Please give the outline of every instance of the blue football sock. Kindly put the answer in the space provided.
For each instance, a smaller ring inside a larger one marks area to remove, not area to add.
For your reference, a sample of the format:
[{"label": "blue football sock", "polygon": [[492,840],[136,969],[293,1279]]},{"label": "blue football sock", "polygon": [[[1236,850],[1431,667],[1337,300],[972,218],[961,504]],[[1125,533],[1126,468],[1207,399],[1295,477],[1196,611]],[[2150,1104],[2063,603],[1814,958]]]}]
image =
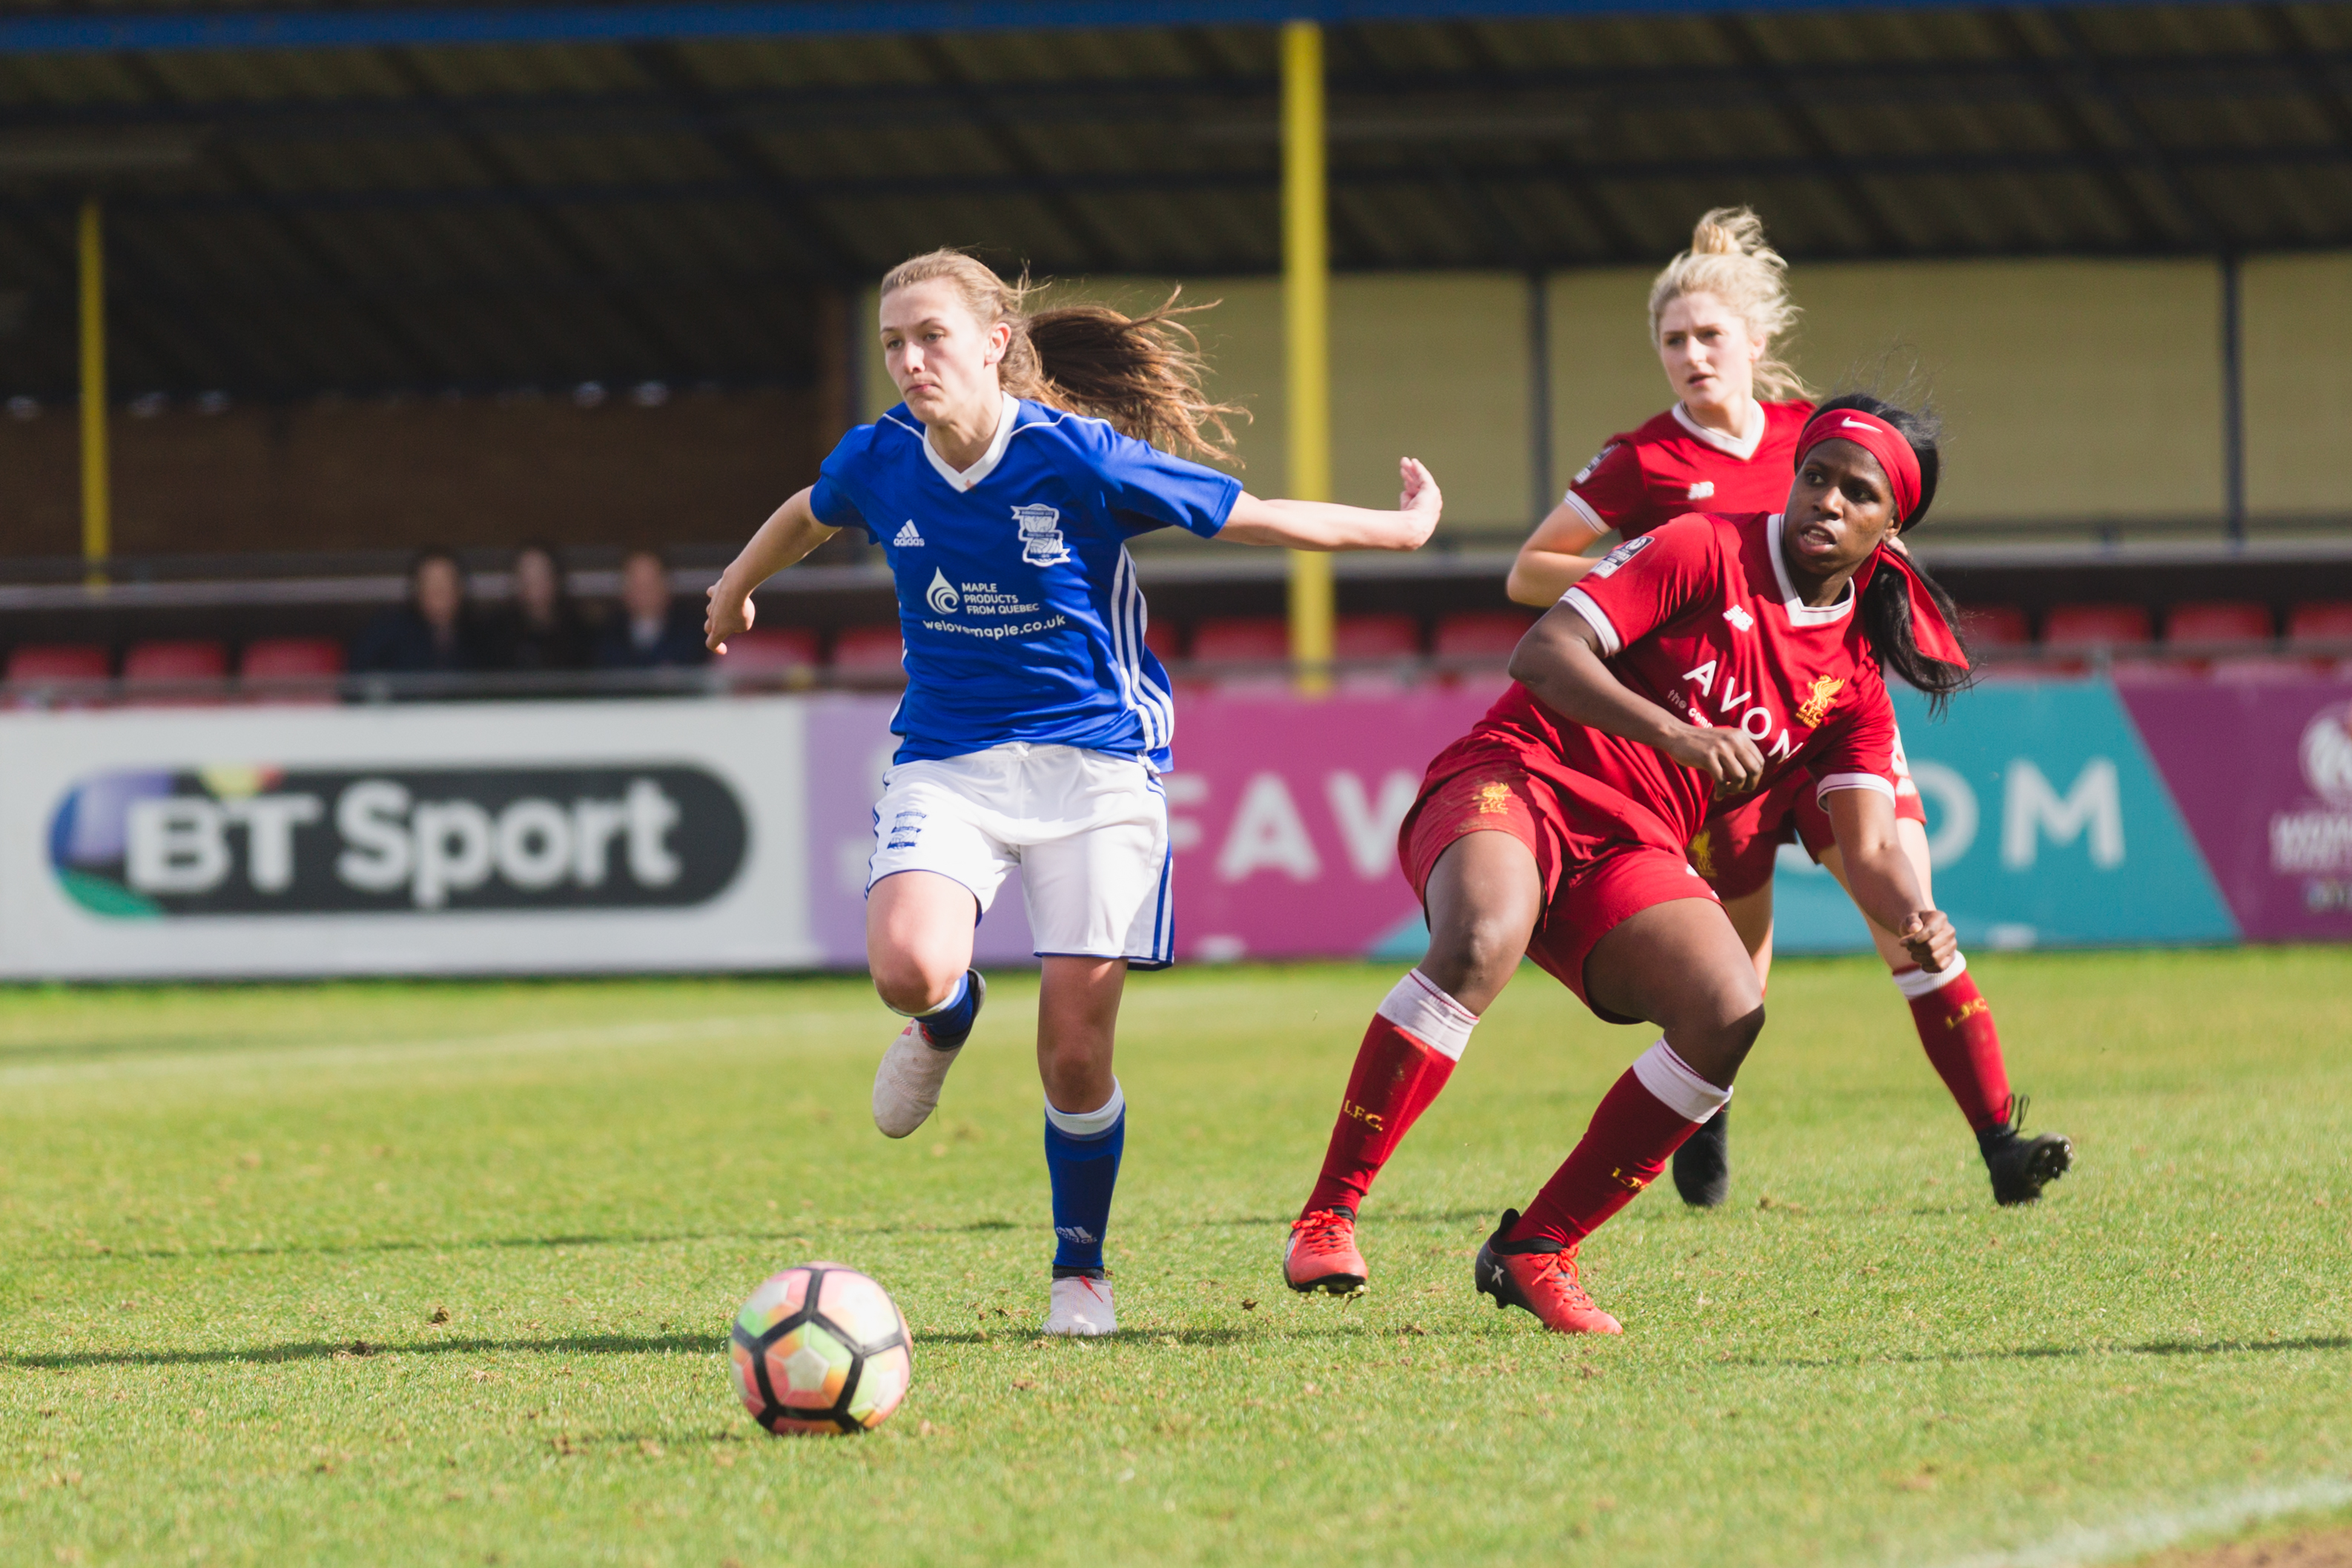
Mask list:
[{"label": "blue football sock", "polygon": [[983,993],[971,971],[967,970],[951,997],[934,1009],[919,1017],[921,1028],[929,1043],[940,1050],[952,1050],[964,1043],[975,1023]]},{"label": "blue football sock", "polygon": [[1103,1269],[1103,1245],[1124,1144],[1125,1102],[1116,1080],[1111,1099],[1097,1111],[1078,1113],[1063,1113],[1047,1104],[1045,1145],[1051,1186],[1055,1229],[1058,1241],[1055,1260],[1055,1270]]}]

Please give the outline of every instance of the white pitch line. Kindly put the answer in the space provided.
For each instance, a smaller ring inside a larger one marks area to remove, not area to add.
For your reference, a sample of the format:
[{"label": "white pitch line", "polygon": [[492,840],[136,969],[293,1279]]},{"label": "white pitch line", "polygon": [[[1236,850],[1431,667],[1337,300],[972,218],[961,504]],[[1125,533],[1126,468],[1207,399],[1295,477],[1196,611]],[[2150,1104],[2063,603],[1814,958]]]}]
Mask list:
[{"label": "white pitch line", "polygon": [[2147,1515],[2103,1527],[2074,1527],[2042,1542],[2004,1552],[1969,1557],[1949,1564],[1948,1568],[2080,1568],[2153,1552],[2193,1536],[2226,1535],[2269,1520],[2297,1513],[2321,1511],[2352,1505],[2352,1480],[2324,1476],[2287,1486],[2266,1486],[2230,1495],[2185,1511]]},{"label": "white pitch line", "polygon": [[142,1080],[246,1067],[348,1067],[395,1056],[410,1061],[563,1051],[585,1048],[609,1049],[704,1040],[762,1031],[806,1037],[797,1027],[810,1017],[780,1009],[771,1014],[677,1020],[650,1020],[628,1024],[338,1045],[280,1048],[263,1045],[180,1054],[124,1054],[101,1061],[0,1067],[0,1085],[25,1086],[136,1076]]}]

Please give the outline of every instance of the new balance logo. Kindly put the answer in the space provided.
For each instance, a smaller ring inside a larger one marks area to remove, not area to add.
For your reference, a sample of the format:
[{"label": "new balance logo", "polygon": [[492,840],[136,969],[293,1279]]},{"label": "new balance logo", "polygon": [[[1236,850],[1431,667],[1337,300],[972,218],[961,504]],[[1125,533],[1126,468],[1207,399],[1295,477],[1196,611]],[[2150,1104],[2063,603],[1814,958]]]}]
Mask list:
[{"label": "new balance logo", "polygon": [[892,541],[895,548],[920,547],[926,543],[910,517],[902,526]]},{"label": "new balance logo", "polygon": [[1725,612],[1723,618],[1737,630],[1743,632],[1752,630],[1755,619],[1742,606],[1733,605]]}]

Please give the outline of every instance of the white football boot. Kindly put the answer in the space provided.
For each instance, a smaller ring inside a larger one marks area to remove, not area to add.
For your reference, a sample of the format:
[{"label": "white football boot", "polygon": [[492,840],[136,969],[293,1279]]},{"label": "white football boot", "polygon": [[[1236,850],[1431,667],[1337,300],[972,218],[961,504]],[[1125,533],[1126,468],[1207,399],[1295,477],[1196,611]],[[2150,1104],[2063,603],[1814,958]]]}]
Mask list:
[{"label": "white football boot", "polygon": [[1077,1337],[1095,1337],[1115,1333],[1117,1327],[1111,1284],[1108,1279],[1078,1275],[1054,1279],[1051,1287],[1050,1311],[1042,1331],[1046,1334]]},{"label": "white football boot", "polygon": [[[918,1129],[936,1109],[947,1073],[964,1046],[943,1050],[930,1044],[919,1019],[910,1019],[885,1053],[878,1067],[873,1088],[872,1113],[877,1128],[890,1138],[904,1138]],[[969,977],[977,993],[974,1019],[975,1025],[980,1003],[985,1003],[985,981],[975,969]]]}]

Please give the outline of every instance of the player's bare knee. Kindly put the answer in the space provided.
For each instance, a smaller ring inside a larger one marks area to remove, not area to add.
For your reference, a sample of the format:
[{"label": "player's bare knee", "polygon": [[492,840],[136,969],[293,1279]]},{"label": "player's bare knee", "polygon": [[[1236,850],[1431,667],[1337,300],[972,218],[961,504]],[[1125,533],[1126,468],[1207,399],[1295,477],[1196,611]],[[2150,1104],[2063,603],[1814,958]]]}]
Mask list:
[{"label": "player's bare knee", "polygon": [[948,970],[925,963],[913,954],[875,955],[869,965],[876,989],[886,1005],[901,1014],[917,1015],[929,1012],[945,1003],[951,996],[961,970]]},{"label": "player's bare knee", "polygon": [[1525,932],[1514,930],[1508,921],[1481,919],[1433,937],[1431,947],[1418,967],[1433,984],[1477,1010],[1507,983],[1525,947]]}]

